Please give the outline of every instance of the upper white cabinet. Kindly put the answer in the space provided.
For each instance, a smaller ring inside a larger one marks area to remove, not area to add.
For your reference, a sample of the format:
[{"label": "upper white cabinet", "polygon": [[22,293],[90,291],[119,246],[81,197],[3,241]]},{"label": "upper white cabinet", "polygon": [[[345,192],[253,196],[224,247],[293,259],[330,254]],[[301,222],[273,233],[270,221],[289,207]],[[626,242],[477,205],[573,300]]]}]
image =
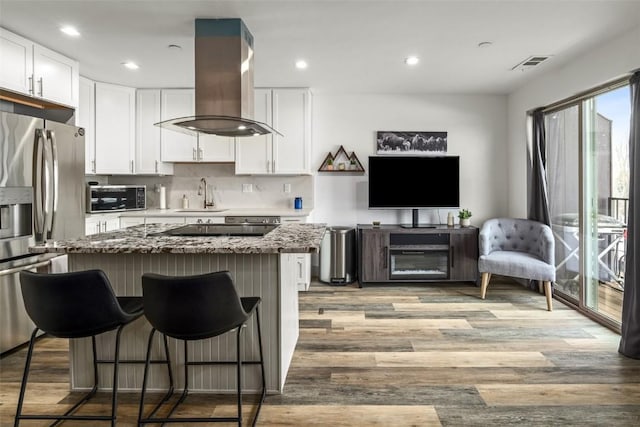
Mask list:
[{"label": "upper white cabinet", "polygon": [[0,87],[34,97],[73,107],[78,107],[79,89],[79,66],[78,62],[8,31],[0,27]]},{"label": "upper white cabinet", "polygon": [[161,161],[161,128],[153,125],[161,120],[161,91],[158,89],[139,89],[136,93],[136,113],[135,164],[135,173],[140,174],[160,174],[169,175],[173,174],[173,165],[169,163],[165,163]]},{"label": "upper white cabinet", "polygon": [[272,134],[255,137],[238,138],[236,142],[235,170],[237,174],[269,174],[292,175],[310,174],[311,130],[311,94],[308,88],[295,88],[273,89],[261,88],[255,90],[255,120],[269,124],[283,135]]},{"label": "upper white cabinet", "polygon": [[[193,136],[170,130],[161,129],[161,160],[168,162],[234,162],[234,138],[207,135]],[[193,116],[195,112],[195,89],[162,89],[161,94],[161,121],[182,117]]]},{"label": "upper white cabinet", "polygon": [[95,153],[96,163],[95,174],[134,174],[135,133],[136,129],[135,118],[135,112],[136,92],[134,88],[127,87],[104,83],[95,82]]},{"label": "upper white cabinet", "polygon": [[96,166],[95,155],[95,82],[80,75],[79,84],[79,98],[78,107],[75,112],[76,125],[85,128],[85,174],[94,174]]}]

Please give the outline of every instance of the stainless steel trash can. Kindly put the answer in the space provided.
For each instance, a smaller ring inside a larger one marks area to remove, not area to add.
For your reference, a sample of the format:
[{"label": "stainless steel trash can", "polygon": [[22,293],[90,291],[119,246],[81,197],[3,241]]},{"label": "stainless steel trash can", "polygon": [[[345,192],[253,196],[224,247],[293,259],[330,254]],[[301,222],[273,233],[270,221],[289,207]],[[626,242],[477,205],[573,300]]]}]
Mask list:
[{"label": "stainless steel trash can", "polygon": [[321,244],[320,253],[320,281],[332,284],[344,284],[351,283],[356,280],[356,233],[355,228],[349,227],[328,227]]}]

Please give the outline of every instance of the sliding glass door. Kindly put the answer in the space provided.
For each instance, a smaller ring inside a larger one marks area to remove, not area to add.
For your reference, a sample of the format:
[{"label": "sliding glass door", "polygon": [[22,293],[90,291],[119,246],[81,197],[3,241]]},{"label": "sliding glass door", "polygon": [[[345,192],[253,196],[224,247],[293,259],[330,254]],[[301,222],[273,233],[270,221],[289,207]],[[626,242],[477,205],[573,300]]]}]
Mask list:
[{"label": "sliding glass door", "polygon": [[547,113],[545,117],[547,141],[547,169],[550,207],[553,233],[556,240],[556,265],[557,273],[556,292],[567,301],[605,321],[613,324],[620,323],[622,296],[624,289],[624,271],[629,170],[628,162],[629,108],[629,86],[622,87],[585,97],[561,108]]}]

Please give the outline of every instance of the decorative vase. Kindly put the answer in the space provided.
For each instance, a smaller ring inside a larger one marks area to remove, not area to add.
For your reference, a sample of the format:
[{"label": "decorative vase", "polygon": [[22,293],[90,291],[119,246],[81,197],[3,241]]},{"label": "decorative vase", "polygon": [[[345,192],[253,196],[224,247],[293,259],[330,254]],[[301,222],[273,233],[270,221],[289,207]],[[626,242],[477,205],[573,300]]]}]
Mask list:
[{"label": "decorative vase", "polygon": [[465,227],[471,226],[470,225],[470,218],[465,218],[460,220],[460,226]]}]

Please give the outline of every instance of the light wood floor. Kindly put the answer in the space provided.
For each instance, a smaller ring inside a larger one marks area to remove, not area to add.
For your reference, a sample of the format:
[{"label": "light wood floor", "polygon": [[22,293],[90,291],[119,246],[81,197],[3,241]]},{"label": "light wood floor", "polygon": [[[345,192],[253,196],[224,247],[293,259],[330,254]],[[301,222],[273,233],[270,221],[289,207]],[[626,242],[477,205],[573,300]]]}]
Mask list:
[{"label": "light wood floor", "polygon": [[[489,286],[486,301],[478,299],[479,289],[469,284],[441,284],[402,286],[341,287],[314,283],[309,292],[300,294],[300,336],[283,395],[268,396],[257,424],[263,426],[535,426],[640,426],[640,361],[623,357],[617,351],[619,336],[556,301],[553,312],[547,312],[544,296],[525,289],[505,279],[495,278]],[[39,343],[32,373],[33,386],[28,393],[26,406],[29,411],[60,412],[77,396],[68,392],[66,341],[45,338]],[[0,425],[12,424],[25,354],[24,349],[1,360],[0,385]],[[203,414],[229,414],[234,411],[233,400],[227,396],[196,395],[189,398],[181,413],[197,416]],[[118,426],[135,426],[138,395],[121,393]],[[109,408],[107,396],[102,394],[82,410],[104,412]],[[25,426],[43,425],[36,422],[24,422]],[[247,417],[252,410],[248,396]],[[62,425],[92,425],[85,423],[66,423]]]}]

